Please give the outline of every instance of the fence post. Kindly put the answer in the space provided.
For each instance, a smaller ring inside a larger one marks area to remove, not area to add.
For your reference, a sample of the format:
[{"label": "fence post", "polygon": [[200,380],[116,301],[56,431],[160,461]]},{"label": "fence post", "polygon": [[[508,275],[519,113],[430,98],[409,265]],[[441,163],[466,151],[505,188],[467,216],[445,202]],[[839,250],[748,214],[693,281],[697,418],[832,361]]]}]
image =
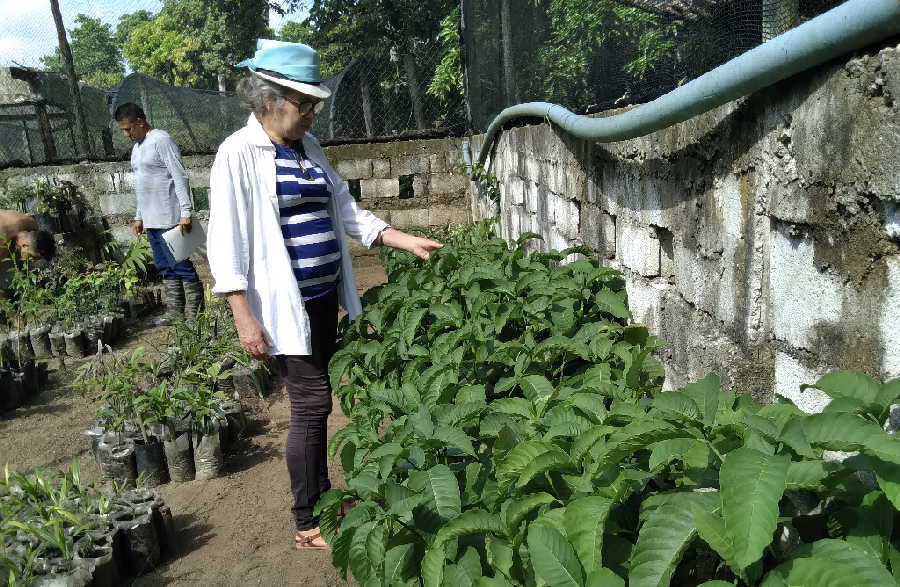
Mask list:
[{"label": "fence post", "polygon": [[29,165],[34,163],[34,155],[28,132],[28,126],[26,120],[22,120],[23,132],[23,136],[24,140],[27,150],[29,159],[28,161]]},{"label": "fence post", "polygon": [[57,152],[51,125],[49,119],[45,102],[40,102],[34,103],[35,113],[42,141],[45,161],[52,161],[57,159]]},{"label": "fence post", "polygon": [[80,153],[83,157],[90,155],[91,150],[88,132],[82,105],[79,82],[75,72],[73,57],[67,40],[59,5],[58,0],[50,0],[51,9],[57,30],[60,52],[64,69],[68,80],[72,102],[72,111],[74,115],[74,123],[78,130],[80,150],[77,146],[75,151]]}]

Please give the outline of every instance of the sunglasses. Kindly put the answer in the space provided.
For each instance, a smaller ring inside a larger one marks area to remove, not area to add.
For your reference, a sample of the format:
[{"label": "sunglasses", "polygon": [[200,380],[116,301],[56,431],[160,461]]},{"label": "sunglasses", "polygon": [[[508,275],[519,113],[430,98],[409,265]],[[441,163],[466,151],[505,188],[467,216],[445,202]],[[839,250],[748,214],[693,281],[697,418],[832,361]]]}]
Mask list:
[{"label": "sunglasses", "polygon": [[307,115],[311,112],[317,114],[321,112],[324,107],[324,101],[297,101],[284,95],[285,100],[295,105],[301,115]]}]

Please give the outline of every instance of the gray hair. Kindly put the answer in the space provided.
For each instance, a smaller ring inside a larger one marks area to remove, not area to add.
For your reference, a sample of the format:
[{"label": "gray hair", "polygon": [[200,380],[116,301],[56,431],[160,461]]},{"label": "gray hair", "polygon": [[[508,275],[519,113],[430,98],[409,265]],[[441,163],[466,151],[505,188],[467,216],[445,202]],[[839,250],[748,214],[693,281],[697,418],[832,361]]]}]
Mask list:
[{"label": "gray hair", "polygon": [[285,91],[284,87],[252,74],[242,79],[237,85],[236,92],[242,107],[247,109],[258,115],[262,115],[266,113],[271,106],[279,104],[284,101]]}]

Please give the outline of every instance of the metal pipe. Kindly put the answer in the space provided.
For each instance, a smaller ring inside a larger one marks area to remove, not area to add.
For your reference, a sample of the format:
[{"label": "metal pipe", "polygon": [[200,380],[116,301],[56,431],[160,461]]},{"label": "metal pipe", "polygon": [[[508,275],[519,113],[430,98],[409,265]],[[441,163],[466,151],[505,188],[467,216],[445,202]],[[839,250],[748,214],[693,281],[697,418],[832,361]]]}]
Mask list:
[{"label": "metal pipe", "polygon": [[900,32],[900,0],[848,0],[839,6],[737,57],[655,100],[624,113],[604,118],[592,118],[577,115],[561,106],[543,101],[516,105],[503,110],[489,126],[478,159],[479,165],[484,165],[496,135],[506,120],[522,117],[545,117],[577,138],[605,142],[633,139],[684,121],[731,101],[759,90],[851,51],[870,45]]}]

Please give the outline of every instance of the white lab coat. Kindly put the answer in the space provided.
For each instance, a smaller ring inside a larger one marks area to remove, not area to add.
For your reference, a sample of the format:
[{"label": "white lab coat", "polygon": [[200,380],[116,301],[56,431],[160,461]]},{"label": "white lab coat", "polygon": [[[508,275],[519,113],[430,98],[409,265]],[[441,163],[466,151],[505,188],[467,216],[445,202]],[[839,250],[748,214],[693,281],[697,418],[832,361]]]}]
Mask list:
[{"label": "white lab coat", "polygon": [[[219,148],[211,171],[209,196],[210,216],[207,233],[207,254],[215,284],[211,292],[218,295],[236,291],[246,291],[250,307],[271,341],[270,355],[311,355],[309,322],[282,236],[276,190],[275,149],[256,117],[251,114],[247,125],[227,138]],[[327,206],[341,250],[341,279],[338,287],[340,303],[353,319],[362,311],[345,239],[348,234],[368,248],[387,224],[368,211],[358,207],[347,186],[330,165],[317,139],[307,132],[302,141],[307,156],[325,170],[333,186],[333,193]]]}]

